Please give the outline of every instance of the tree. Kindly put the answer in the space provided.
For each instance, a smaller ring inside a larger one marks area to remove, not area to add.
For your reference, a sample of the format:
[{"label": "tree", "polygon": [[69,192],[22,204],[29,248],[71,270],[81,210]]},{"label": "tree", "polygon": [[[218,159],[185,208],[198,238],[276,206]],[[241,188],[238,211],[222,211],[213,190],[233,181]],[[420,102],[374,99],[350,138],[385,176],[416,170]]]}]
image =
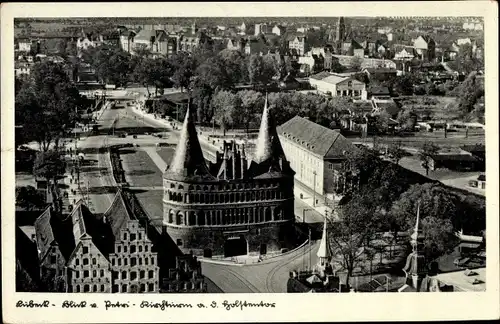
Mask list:
[{"label": "tree", "polygon": [[350,61],[350,64],[351,68],[357,70],[355,71],[359,71],[361,68],[362,62],[363,64],[363,59],[357,56],[353,56]]},{"label": "tree", "polygon": [[43,178],[47,180],[54,180],[56,183],[58,176],[63,175],[65,171],[66,165],[60,152],[53,150],[52,151],[40,152],[37,155],[34,163],[34,167],[33,172],[35,176]]},{"label": "tree", "polygon": [[432,260],[454,248],[457,244],[457,240],[453,226],[453,220],[458,211],[458,199],[445,188],[440,185],[432,183],[427,183],[422,185],[418,184],[411,186],[406,192],[402,193],[400,198],[394,202],[390,215],[393,219],[403,231],[410,231],[414,228],[415,224],[417,209],[418,204],[420,207],[420,217],[425,237],[425,252],[427,257]]},{"label": "tree", "polygon": [[16,205],[29,211],[36,209],[42,209],[45,205],[44,196],[37,189],[32,186],[24,186],[20,187],[16,187]]},{"label": "tree", "polygon": [[349,282],[352,277],[355,268],[362,265],[364,252],[364,247],[370,242],[374,234],[380,229],[381,219],[381,214],[378,206],[371,200],[369,195],[362,193],[356,193],[349,202],[341,207],[339,211],[339,220],[329,224],[330,237],[330,241],[334,255],[333,261],[338,263],[347,274],[346,285],[349,286]]},{"label": "tree", "polygon": [[395,143],[391,143],[388,147],[387,152],[390,159],[397,165],[398,165],[400,160],[404,157],[406,156],[406,152],[402,147],[402,145],[401,141],[399,141]]},{"label": "tree", "polygon": [[395,89],[397,93],[404,95],[412,95],[413,93],[413,87],[415,83],[415,79],[413,75],[408,73],[401,76],[399,77],[394,80],[394,89]]},{"label": "tree", "polygon": [[249,127],[251,122],[256,119],[256,115],[260,113],[260,111],[263,107],[263,103],[264,99],[261,93],[253,90],[243,90],[245,91],[240,91],[236,94],[239,96],[241,103],[241,116],[242,122],[248,132]]},{"label": "tree", "polygon": [[15,104],[16,124],[22,125],[27,139],[37,141],[42,151],[47,151],[52,142],[58,145],[60,138],[64,137],[78,119],[77,109],[83,106],[84,101],[75,85],[71,83],[65,70],[62,65],[49,62],[35,64],[30,81],[24,83],[15,98]]},{"label": "tree", "polygon": [[216,93],[212,99],[212,106],[214,109],[214,117],[216,122],[222,127],[224,136],[228,128],[238,123],[241,115],[241,99],[237,95],[232,93],[229,91],[223,91],[223,90]]},{"label": "tree", "polygon": [[154,84],[154,75],[156,71],[156,64],[154,60],[149,58],[143,58],[137,65],[133,73],[133,79],[137,82],[146,87],[148,98],[150,97],[149,86]]},{"label": "tree", "polygon": [[381,112],[375,116],[375,125],[374,125],[376,129],[378,134],[385,134],[389,128],[389,124],[391,117],[386,111]]},{"label": "tree", "polygon": [[248,73],[247,72],[245,66],[245,62],[243,56],[240,51],[236,51],[225,49],[218,53],[218,57],[220,58],[223,65],[226,71],[226,73],[229,79],[228,83],[232,85],[237,84],[242,82],[245,78],[244,74]]},{"label": "tree", "polygon": [[196,68],[196,63],[193,57],[184,53],[176,53],[168,59],[170,64],[173,68],[172,80],[176,88],[180,88],[182,92],[190,86],[193,75]]},{"label": "tree", "polygon": [[437,154],[440,148],[433,143],[428,141],[426,141],[423,145],[419,152],[419,155],[422,165],[426,171],[426,174],[428,177],[429,173],[430,166],[431,160],[433,155]]},{"label": "tree", "polygon": [[271,81],[273,76],[277,75],[277,69],[273,58],[269,56],[263,57],[254,53],[250,58],[248,69],[249,80],[252,85],[257,86],[266,86]]},{"label": "tree", "polygon": [[415,127],[416,123],[417,117],[413,110],[411,109],[404,109],[398,112],[398,114],[397,119],[396,119],[399,124],[401,129],[405,131],[413,131]]}]

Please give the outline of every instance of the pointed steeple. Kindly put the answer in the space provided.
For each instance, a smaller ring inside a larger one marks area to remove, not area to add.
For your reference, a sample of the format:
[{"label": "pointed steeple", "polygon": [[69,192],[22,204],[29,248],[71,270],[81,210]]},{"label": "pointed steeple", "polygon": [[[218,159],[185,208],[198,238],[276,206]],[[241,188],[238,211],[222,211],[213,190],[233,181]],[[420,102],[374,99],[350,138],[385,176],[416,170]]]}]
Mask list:
[{"label": "pointed steeple", "polygon": [[175,180],[185,180],[186,178],[197,177],[206,177],[213,178],[210,174],[201,149],[189,104],[188,105],[185,118],[182,129],[180,133],[180,139],[177,145],[173,159],[171,164],[166,171],[164,175],[165,178]]},{"label": "pointed steeple", "polygon": [[255,154],[254,161],[258,163],[261,163],[271,158],[278,158],[284,154],[277,134],[273,119],[269,111],[268,104],[268,97],[266,92],[265,103],[258,137],[257,142]]},{"label": "pointed steeple", "polygon": [[331,251],[327,230],[327,218],[325,217],[324,225],[323,230],[322,236],[319,248],[317,254],[318,258],[320,258],[320,262],[321,262],[323,258],[326,262],[331,256]]},{"label": "pointed steeple", "polygon": [[428,269],[425,256],[423,252],[424,242],[425,237],[422,230],[421,226],[420,217],[420,201],[417,204],[417,214],[415,227],[413,232],[411,236],[411,244],[413,249],[412,253],[408,255],[406,264],[403,270],[406,274],[407,279],[407,283],[410,284],[418,291],[421,289],[421,285],[423,278],[425,278],[428,272]]}]

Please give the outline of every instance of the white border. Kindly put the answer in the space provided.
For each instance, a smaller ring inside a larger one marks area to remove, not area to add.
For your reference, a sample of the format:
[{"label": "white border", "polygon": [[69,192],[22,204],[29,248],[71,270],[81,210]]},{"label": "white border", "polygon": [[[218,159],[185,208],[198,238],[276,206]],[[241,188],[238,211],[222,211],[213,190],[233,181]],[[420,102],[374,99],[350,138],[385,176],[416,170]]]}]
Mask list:
[{"label": "white border", "polygon": [[[307,3],[303,2],[287,3],[122,3],[40,3],[22,4],[10,3],[1,5],[1,130],[2,158],[1,162],[2,250],[2,273],[3,315],[6,323],[19,323],[146,322],[160,322],[293,321],[427,320],[473,319],[499,319],[499,271],[498,159],[498,11],[496,2],[482,1],[464,1],[422,2],[409,2]],[[35,294],[15,293],[14,225],[14,204],[13,105],[14,101],[13,64],[13,17],[106,17],[110,16],[131,17],[176,16],[180,17],[213,16],[217,17],[300,16],[478,16],[484,17],[486,74],[487,174],[488,178],[487,195],[487,292],[483,293],[395,294],[279,294],[167,295]],[[196,304],[201,301],[207,305],[213,300],[220,302],[238,300],[276,302],[276,308],[235,310],[212,309],[208,308],[201,311],[182,309],[159,310],[134,308],[104,311],[101,305],[104,300],[119,301],[139,304],[141,300],[164,300]],[[66,298],[96,302],[100,309],[16,309],[15,302],[19,299],[49,300],[58,306]]]}]

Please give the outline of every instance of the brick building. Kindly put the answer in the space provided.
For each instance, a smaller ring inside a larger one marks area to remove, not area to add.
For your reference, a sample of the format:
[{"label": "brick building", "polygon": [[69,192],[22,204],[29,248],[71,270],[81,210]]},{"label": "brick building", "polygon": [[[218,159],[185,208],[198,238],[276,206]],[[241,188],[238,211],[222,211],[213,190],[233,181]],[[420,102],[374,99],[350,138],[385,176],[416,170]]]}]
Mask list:
[{"label": "brick building", "polygon": [[173,160],[164,173],[164,225],[167,233],[184,253],[192,251],[196,255],[204,254],[205,256],[218,255],[232,256],[253,253],[265,254],[269,251],[278,251],[282,248],[291,247],[294,243],[293,235],[294,211],[293,178],[294,172],[290,167],[282,148],[272,119],[269,112],[266,99],[255,155],[252,160],[246,155],[244,147],[233,142],[225,143],[223,153],[217,153],[217,163],[206,165],[189,108],[187,113]]}]

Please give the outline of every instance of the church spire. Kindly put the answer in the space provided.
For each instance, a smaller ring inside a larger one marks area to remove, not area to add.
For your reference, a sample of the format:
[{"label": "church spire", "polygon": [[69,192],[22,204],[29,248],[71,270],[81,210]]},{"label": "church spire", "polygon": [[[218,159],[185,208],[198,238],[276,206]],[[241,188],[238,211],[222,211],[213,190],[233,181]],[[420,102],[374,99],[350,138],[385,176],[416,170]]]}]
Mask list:
[{"label": "church spire", "polygon": [[264,109],[263,111],[259,133],[257,140],[256,150],[255,154],[254,161],[258,163],[261,163],[273,157],[277,158],[284,155],[283,150],[280,143],[273,120],[268,107],[268,97],[266,92]]},{"label": "church spire", "polygon": [[420,217],[420,201],[417,204],[417,214],[415,226],[413,232],[410,237],[413,250],[408,256],[406,264],[403,269],[406,274],[407,279],[407,283],[410,284],[418,291],[420,290],[422,281],[427,274],[428,269],[425,256],[423,252],[424,242],[425,237],[422,230],[421,226]]},{"label": "church spire", "polygon": [[327,218],[325,217],[324,225],[323,230],[322,236],[319,248],[317,254],[318,258],[320,259],[319,262],[324,263],[324,261],[328,261],[331,256],[331,251],[327,230]]},{"label": "church spire", "polygon": [[180,133],[180,139],[177,145],[171,165],[167,169],[164,176],[168,179],[183,180],[192,177],[211,177],[200,146],[189,103],[188,106],[182,129]]}]

